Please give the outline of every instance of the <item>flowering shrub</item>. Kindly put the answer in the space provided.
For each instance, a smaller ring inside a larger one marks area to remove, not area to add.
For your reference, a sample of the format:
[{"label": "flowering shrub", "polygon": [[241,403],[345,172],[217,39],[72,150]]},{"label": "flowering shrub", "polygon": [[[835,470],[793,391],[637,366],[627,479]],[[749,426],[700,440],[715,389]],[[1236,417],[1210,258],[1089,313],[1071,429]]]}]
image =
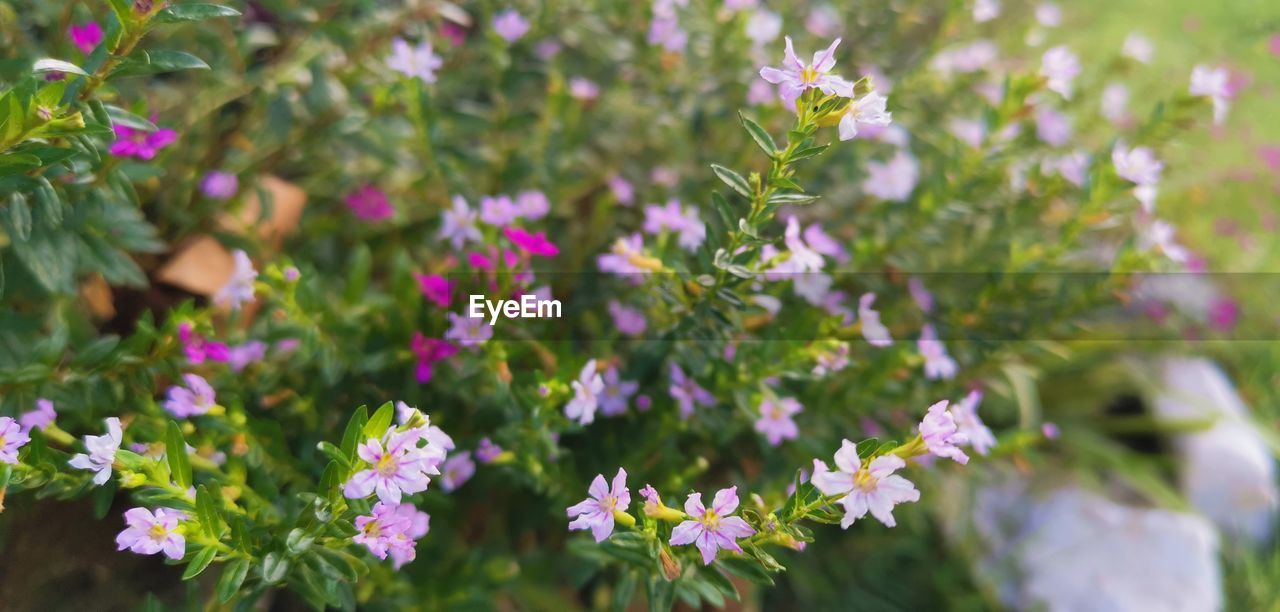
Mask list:
[{"label": "flowering shrub", "polygon": [[[1202,65],[1145,118],[1132,111],[1121,78],[1148,54],[1136,41],[1107,66],[1085,66],[1067,44],[1005,54],[984,23],[1021,24],[1027,15],[999,3],[871,2],[824,4],[655,0],[651,3],[247,2],[233,8],[201,3],[113,0],[70,4],[30,3],[11,32],[24,61],[6,64],[0,110],[5,352],[0,360],[0,492],[8,498],[90,498],[121,551],[169,558],[198,599],[247,607],[266,597],[297,597],[314,608],[488,606],[497,595],[531,603],[578,595],[593,608],[643,599],[654,609],[723,601],[789,579],[788,568],[839,560],[838,540],[933,543],[927,507],[944,514],[945,489],[969,471],[1028,465],[1058,434],[1026,400],[1029,365],[1051,357],[1060,341],[1129,337],[1146,311],[1132,306],[1145,272],[1180,270],[1193,256],[1159,214],[1163,146],[1181,129],[1226,118],[1233,94],[1222,71]],[[563,304],[559,319],[515,319],[495,308],[473,317],[472,295]],[[172,272],[187,253],[197,271]]]}]

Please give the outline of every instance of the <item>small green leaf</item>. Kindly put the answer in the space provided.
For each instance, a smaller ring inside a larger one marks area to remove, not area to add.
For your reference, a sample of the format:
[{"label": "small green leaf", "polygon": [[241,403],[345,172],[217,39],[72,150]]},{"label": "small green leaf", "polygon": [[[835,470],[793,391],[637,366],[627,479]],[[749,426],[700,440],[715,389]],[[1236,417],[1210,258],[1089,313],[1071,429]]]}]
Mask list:
[{"label": "small green leaf", "polygon": [[215,539],[219,539],[222,531],[222,522],[218,510],[218,504],[214,496],[204,484],[197,488],[196,503],[197,516],[206,534]]},{"label": "small green leaf", "polygon": [[32,73],[39,74],[52,72],[70,74],[81,76],[90,76],[83,69],[76,65],[66,61],[49,58],[45,58],[36,61],[32,69]]},{"label": "small green leaf", "polygon": [[797,151],[790,156],[789,161],[794,162],[816,156],[824,152],[831,145],[821,145],[819,146],[809,147]]},{"label": "small green leaf", "polygon": [[25,197],[19,193],[14,193],[10,198],[5,210],[6,215],[5,222],[11,236],[21,241],[27,241],[31,236],[32,217],[30,208]]},{"label": "small green leaf", "polygon": [[220,602],[225,603],[231,600],[239,590],[245,579],[250,568],[250,562],[243,558],[236,558],[225,566],[218,582],[216,591]]},{"label": "small green leaf", "polygon": [[117,124],[134,129],[150,132],[158,131],[158,127],[148,120],[118,107],[110,105],[105,105],[105,111],[108,117],[113,124]]},{"label": "small green leaf", "polygon": [[210,66],[201,59],[188,53],[180,51],[158,50],[154,51],[141,51],[121,61],[119,67],[111,73],[111,77],[119,77],[148,75],[196,69],[208,70]]},{"label": "small green leaf", "polygon": [[362,405],[357,409],[349,420],[343,435],[341,449],[342,452],[349,462],[354,461],[356,449],[359,443],[363,441],[361,438],[361,433],[365,425],[368,421],[368,412],[367,407]]},{"label": "small green leaf", "polygon": [[821,196],[801,193],[775,193],[769,197],[768,204],[790,204],[794,205],[809,204],[817,200]]},{"label": "small green leaf", "polygon": [[747,181],[741,175],[730,169],[713,163],[711,167],[718,178],[741,195],[748,198],[752,197],[752,191]]},{"label": "small green leaf", "polygon": [[744,127],[750,136],[763,151],[771,157],[777,153],[777,148],[775,143],[767,131],[755,122],[739,112],[740,119]]},{"label": "small green leaf", "polygon": [[182,579],[187,580],[193,578],[203,572],[212,562],[217,553],[217,549],[213,547],[205,547],[198,553],[194,557],[183,574]]},{"label": "small green leaf", "polygon": [[322,441],[317,444],[317,449],[333,460],[338,462],[343,469],[350,469],[350,461],[340,448],[326,441]]},{"label": "small green leaf", "polygon": [[197,22],[220,17],[239,17],[241,13],[229,7],[214,4],[200,3],[190,3],[171,6],[164,9],[151,19],[151,23],[164,24],[183,22]]},{"label": "small green leaf", "polygon": [[381,406],[368,421],[362,429],[364,439],[373,438],[381,438],[386,431],[391,425],[394,413],[393,403],[389,401]]},{"label": "small green leaf", "polygon": [[175,483],[184,490],[192,485],[192,475],[190,462],[184,437],[177,422],[170,420],[168,424],[165,441],[166,447],[166,457]]},{"label": "small green leaf", "polygon": [[277,553],[273,552],[267,554],[263,561],[261,573],[262,580],[270,585],[279,582],[285,578],[289,568],[289,561]]}]

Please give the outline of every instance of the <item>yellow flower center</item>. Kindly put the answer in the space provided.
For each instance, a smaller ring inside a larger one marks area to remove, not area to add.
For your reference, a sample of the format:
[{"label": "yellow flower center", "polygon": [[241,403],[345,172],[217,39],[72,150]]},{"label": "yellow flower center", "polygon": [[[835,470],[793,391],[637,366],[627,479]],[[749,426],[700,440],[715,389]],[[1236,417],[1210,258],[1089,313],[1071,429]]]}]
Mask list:
[{"label": "yellow flower center", "polygon": [[814,67],[805,67],[801,73],[801,79],[803,83],[808,84],[815,83],[820,73]]},{"label": "yellow flower center", "polygon": [[700,521],[706,530],[712,531],[716,531],[721,520],[721,517],[712,509],[707,509],[703,516],[701,517]]},{"label": "yellow flower center", "polygon": [[865,469],[860,469],[855,476],[855,486],[863,491],[870,491],[875,489],[878,483],[878,479],[871,475],[869,471]]},{"label": "yellow flower center", "polygon": [[381,533],[381,526],[379,521],[371,521],[364,527],[364,533],[369,536],[377,539]]},{"label": "yellow flower center", "polygon": [[152,525],[148,531],[148,535],[155,540],[162,540],[167,537],[168,533],[164,526],[161,524],[157,523]]},{"label": "yellow flower center", "polygon": [[388,453],[383,455],[378,461],[376,468],[377,472],[383,476],[390,476],[396,473],[398,466],[398,462],[396,458],[393,454]]},{"label": "yellow flower center", "polygon": [[600,504],[601,508],[606,511],[611,512],[615,509],[617,504],[617,500],[615,496],[611,495],[607,495],[601,500]]}]

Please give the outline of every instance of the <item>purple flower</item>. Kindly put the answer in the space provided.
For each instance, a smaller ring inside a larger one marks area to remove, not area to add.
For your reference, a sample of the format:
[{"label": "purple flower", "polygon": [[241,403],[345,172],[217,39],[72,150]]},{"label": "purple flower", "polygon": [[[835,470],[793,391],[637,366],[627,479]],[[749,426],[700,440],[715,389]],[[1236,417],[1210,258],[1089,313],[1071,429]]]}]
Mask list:
[{"label": "purple flower", "polygon": [[68,462],[71,467],[96,472],[93,481],[95,485],[102,485],[110,478],[115,455],[121,444],[122,438],[122,431],[120,420],[115,417],[106,418],[107,434],[99,436],[85,436],[84,444],[89,454],[76,454]]},{"label": "purple flower", "polygon": [[1192,70],[1189,92],[1192,96],[1209,97],[1212,101],[1214,112],[1214,124],[1220,124],[1225,120],[1233,93],[1230,83],[1230,76],[1227,70],[1223,68],[1212,68],[1206,65],[1196,65]]},{"label": "purple flower", "polygon": [[1068,99],[1072,97],[1072,82],[1081,70],[1080,63],[1076,55],[1064,46],[1058,46],[1047,50],[1043,56],[1040,75],[1047,79],[1047,87]]},{"label": "purple flower", "polygon": [[194,373],[183,374],[184,386],[173,386],[169,388],[166,399],[163,405],[164,409],[178,418],[184,418],[208,413],[216,404],[216,398],[214,390],[204,378]]},{"label": "purple flower", "polygon": [[408,433],[429,444],[434,445],[445,451],[450,451],[455,448],[455,444],[451,437],[438,427],[431,424],[429,415],[402,401],[397,401],[395,405],[398,423],[406,429]]},{"label": "purple flower", "polygon": [[620,175],[615,174],[608,178],[607,183],[616,200],[621,204],[626,205],[631,205],[634,201],[635,194],[632,184]]},{"label": "purple flower", "polygon": [[512,43],[524,36],[529,31],[530,26],[529,22],[513,9],[506,9],[493,17],[493,29],[498,35],[509,43]]},{"label": "purple flower", "polygon": [[600,88],[598,84],[591,80],[583,77],[574,77],[570,79],[568,90],[570,97],[582,101],[588,101],[595,100],[600,94]]},{"label": "purple flower", "polygon": [[915,188],[919,178],[919,164],[908,152],[899,150],[888,162],[867,162],[866,167],[868,175],[863,184],[863,190],[867,193],[883,200],[892,201],[904,201],[908,199]]},{"label": "purple flower", "polygon": [[438,234],[441,238],[449,240],[455,250],[461,249],[466,242],[482,242],[482,236],[477,225],[479,217],[477,213],[469,207],[466,201],[460,196],[455,195],[452,200],[452,208],[444,211],[442,215],[442,224]]},{"label": "purple flower", "polygon": [[254,301],[254,283],[258,275],[249,256],[242,250],[237,249],[233,252],[234,268],[231,276],[228,280],[215,294],[213,298],[214,303],[234,309],[238,309],[244,304]]},{"label": "purple flower", "polygon": [[391,69],[409,78],[418,78],[427,83],[435,83],[437,79],[435,72],[443,65],[443,61],[438,55],[434,54],[431,43],[425,40],[420,43],[415,47],[400,38],[394,38],[392,45],[392,54],[386,58],[386,65]]},{"label": "purple flower", "polygon": [[616,367],[611,366],[603,373],[603,389],[599,397],[599,408],[601,413],[606,416],[615,416],[624,413],[627,409],[629,398],[638,390],[638,382],[621,380],[620,373]]},{"label": "purple flower", "polygon": [[85,55],[91,54],[104,37],[103,29],[95,21],[90,21],[80,25],[74,24],[68,25],[67,34],[72,43]]},{"label": "purple flower", "polygon": [[924,369],[926,378],[934,380],[939,379],[949,379],[954,377],[959,369],[956,362],[949,356],[943,343],[937,339],[936,332],[931,324],[927,324],[922,327],[921,335],[917,343],[917,347],[924,360]]},{"label": "purple flower", "polygon": [[872,460],[864,467],[861,463],[855,443],[845,439],[834,457],[838,471],[831,471],[825,463],[820,460],[814,459],[814,472],[810,481],[826,496],[845,495],[838,501],[846,511],[840,526],[846,530],[855,520],[863,517],[869,512],[888,527],[895,527],[896,521],[892,514],[893,507],[901,503],[918,501],[920,495],[913,483],[893,473],[905,466],[905,460],[895,455],[882,455]]},{"label": "purple flower", "polygon": [[593,359],[588,361],[580,373],[578,379],[571,383],[575,396],[565,405],[564,410],[566,417],[583,425],[592,424],[599,401],[599,397],[604,388],[604,382],[596,368],[596,361]]},{"label": "purple flower", "polygon": [[1138,32],[1131,32],[1126,38],[1123,43],[1121,52],[1123,56],[1131,58],[1144,64],[1149,64],[1152,60],[1154,56],[1154,46],[1150,39]]},{"label": "purple flower", "polygon": [[441,486],[445,492],[452,492],[462,485],[474,475],[476,468],[476,464],[472,459],[470,451],[463,451],[449,457],[443,464],[440,478]]},{"label": "purple flower", "polygon": [[866,341],[874,347],[884,347],[892,345],[893,341],[889,329],[880,321],[880,314],[872,308],[877,294],[868,292],[859,298],[858,315],[860,322],[861,333]]},{"label": "purple flower", "polygon": [[927,289],[922,281],[917,277],[911,277],[908,281],[908,290],[913,300],[921,311],[927,314],[932,312],[935,304],[933,294]]},{"label": "purple flower", "polygon": [[179,560],[185,556],[185,537],[178,531],[179,521],[185,519],[186,515],[179,511],[167,508],[158,508],[153,512],[145,508],[138,507],[125,511],[124,516],[127,527],[117,535],[116,542],[119,550],[129,550],[137,554],[150,555],[161,552],[170,559]]},{"label": "purple flower", "polygon": [[515,198],[515,204],[520,216],[525,219],[531,221],[539,219],[546,216],[550,210],[550,202],[544,192],[533,190],[519,192]]},{"label": "purple flower", "polygon": [[371,185],[364,185],[346,196],[343,201],[356,217],[364,221],[373,222],[385,220],[393,216],[395,211],[384,192]]},{"label": "purple flower", "polygon": [[260,362],[265,359],[268,348],[268,345],[264,342],[256,340],[252,340],[241,345],[229,348],[229,356],[228,363],[234,372],[240,372],[250,364]]},{"label": "purple flower", "polygon": [[982,391],[974,389],[950,411],[956,423],[957,431],[967,438],[969,444],[978,454],[986,456],[991,448],[995,447],[997,441],[993,433],[983,422],[976,412],[983,396]]},{"label": "purple flower", "polygon": [[[19,422],[25,432],[34,429],[44,430],[49,425],[53,423],[57,416],[54,405],[50,400],[43,398],[36,399],[36,409],[20,415]],[[1,442],[0,446],[4,446]]]},{"label": "purple flower", "polygon": [[851,101],[850,105],[840,120],[838,127],[839,139],[845,141],[855,138],[858,134],[858,125],[864,125],[878,127],[888,126],[891,122],[891,113],[887,112],[887,98],[872,90],[861,99]]},{"label": "purple flower", "polygon": [[381,501],[399,505],[403,494],[414,494],[428,489],[431,476],[440,474],[439,465],[444,461],[446,452],[443,448],[429,442],[424,446],[418,446],[421,436],[415,431],[397,432],[393,425],[381,438],[370,438],[358,447],[357,456],[369,466],[354,474],[344,486],[344,496],[358,500],[376,492]]},{"label": "purple flower", "polygon": [[646,233],[657,235],[668,230],[679,234],[678,243],[687,250],[695,252],[705,239],[705,225],[694,207],[683,208],[678,200],[670,199],[665,206],[650,205],[645,207],[645,222],[643,228]]},{"label": "purple flower", "polygon": [[19,449],[30,441],[29,435],[21,424],[10,417],[0,417],[0,463],[17,464]]},{"label": "purple flower", "polygon": [[485,322],[483,318],[473,318],[455,313],[447,313],[451,326],[444,336],[446,340],[452,341],[463,347],[474,348],[488,341],[493,336],[493,326]]},{"label": "purple flower", "polygon": [[384,559],[390,554],[393,560],[393,564],[396,570],[416,558],[416,540],[426,535],[429,530],[430,517],[427,513],[419,511],[411,504],[390,504],[380,501],[373,506],[371,514],[356,517],[354,524],[358,532],[351,540],[356,543],[365,545],[369,551],[380,559]]},{"label": "purple flower", "polygon": [[626,306],[613,299],[608,304],[608,310],[612,318],[614,325],[620,333],[633,337],[642,335],[647,327],[647,321],[643,312],[637,309]]},{"label": "purple flower", "polygon": [[567,509],[567,516],[576,518],[568,524],[569,531],[590,529],[595,540],[599,542],[610,536],[614,528],[615,512],[625,512],[631,501],[630,493],[626,486],[627,472],[620,467],[611,484],[606,483],[605,477],[600,473],[594,478],[588,490],[589,497]]},{"label": "purple flower", "polygon": [[844,342],[839,342],[832,351],[824,351],[817,356],[816,360],[816,364],[812,372],[813,375],[820,377],[842,370],[848,366],[850,362],[848,357],[849,353],[849,345]]},{"label": "purple flower", "polygon": [[828,95],[851,97],[853,92],[853,84],[842,78],[828,74],[835,66],[834,52],[842,40],[838,38],[824,51],[815,53],[811,63],[807,65],[796,56],[790,36],[785,38],[784,60],[780,68],[770,67],[761,68],[759,75],[766,81],[779,86],[780,97],[786,105],[793,107],[800,96],[806,89],[816,88]]},{"label": "purple flower", "polygon": [[753,535],[755,531],[745,520],[736,516],[728,516],[735,511],[739,504],[735,486],[727,489],[722,489],[715,494],[711,508],[704,507],[701,498],[701,493],[691,493],[684,504],[685,511],[692,520],[686,520],[673,529],[670,544],[674,546],[694,543],[701,553],[705,564],[710,565],[714,560],[719,550],[724,549],[740,553],[744,552],[735,540]]},{"label": "purple flower", "polygon": [[651,259],[644,254],[643,238],[638,232],[627,237],[616,239],[609,253],[598,256],[597,265],[601,271],[621,275],[649,274],[653,268],[647,264]]},{"label": "purple flower", "polygon": [[793,415],[803,410],[803,406],[794,398],[767,398],[761,401],[759,408],[761,416],[755,423],[755,430],[765,435],[770,445],[777,446],[784,440],[795,439],[798,435],[798,427],[793,419]]},{"label": "purple flower", "polygon": [[520,218],[521,212],[512,199],[506,195],[488,196],[481,199],[480,206],[481,210],[480,220],[486,224],[500,227],[508,225]]},{"label": "purple flower", "polygon": [[674,362],[671,366],[671,381],[669,392],[671,396],[677,403],[681,417],[686,419],[691,416],[695,408],[695,404],[700,404],[704,406],[713,406],[716,402],[714,396],[703,388],[691,377],[686,377],[684,371]]},{"label": "purple flower", "polygon": [[153,132],[149,132],[128,127],[116,123],[113,127],[116,139],[109,148],[109,154],[119,157],[132,157],[144,161],[148,161],[154,158],[159,150],[173,143],[177,138],[177,134],[174,130],[161,128]]},{"label": "purple flower", "polygon": [[950,458],[961,464],[967,464],[969,457],[958,447],[969,443],[968,437],[960,431],[954,415],[948,409],[949,401],[943,400],[931,406],[919,426],[919,431],[929,452],[938,457]]},{"label": "purple flower", "polygon": [[475,457],[482,463],[489,463],[495,460],[503,451],[501,447],[491,441],[489,437],[484,437],[479,442],[475,451]]},{"label": "purple flower", "polygon": [[778,14],[771,11],[762,9],[754,12],[748,19],[745,27],[746,35],[756,46],[761,46],[774,41],[781,32],[783,24],[783,20]]},{"label": "purple flower", "polygon": [[1035,116],[1037,135],[1040,140],[1051,146],[1057,147],[1062,146],[1069,142],[1072,134],[1072,120],[1067,116],[1052,109],[1042,107],[1036,110]]},{"label": "purple flower", "polygon": [[219,171],[210,171],[201,179],[200,188],[205,197],[218,200],[225,200],[231,198],[237,193],[239,184],[237,176],[231,173]]},{"label": "purple flower", "polygon": [[1100,102],[1101,106],[1101,115],[1113,124],[1120,124],[1125,120],[1128,114],[1127,108],[1130,100],[1130,90],[1125,84],[1117,82],[1108,85],[1103,89]]}]

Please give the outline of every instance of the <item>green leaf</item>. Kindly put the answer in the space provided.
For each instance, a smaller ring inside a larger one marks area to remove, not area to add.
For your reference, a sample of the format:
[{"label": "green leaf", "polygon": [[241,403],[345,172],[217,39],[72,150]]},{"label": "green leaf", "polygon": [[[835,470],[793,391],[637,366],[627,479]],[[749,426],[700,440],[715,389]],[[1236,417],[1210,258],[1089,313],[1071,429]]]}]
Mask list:
[{"label": "green leaf", "polygon": [[801,193],[776,193],[768,198],[768,203],[781,205],[788,204],[796,205],[812,203],[817,200],[820,196]]},{"label": "green leaf", "polygon": [[343,435],[341,447],[342,452],[349,462],[354,461],[357,446],[362,441],[361,437],[361,433],[369,418],[367,407],[363,405],[358,407],[349,420]]},{"label": "green leaf", "polygon": [[821,145],[819,146],[809,147],[797,151],[790,156],[789,162],[794,162],[813,157],[822,153],[831,145]]},{"label": "green leaf", "polygon": [[76,65],[66,61],[49,58],[45,58],[36,61],[32,69],[32,73],[39,74],[53,72],[78,75],[79,76],[89,76],[88,73]]},{"label": "green leaf", "polygon": [[717,560],[715,564],[729,573],[747,580],[753,583],[764,586],[774,586],[774,578],[756,561],[752,559],[739,557],[731,557]]},{"label": "green leaf", "polygon": [[278,553],[274,552],[267,554],[263,561],[261,572],[261,577],[263,581],[269,584],[273,584],[279,582],[285,578],[289,568],[289,562]]},{"label": "green leaf", "polygon": [[158,50],[154,51],[139,51],[135,55],[125,58],[110,76],[119,77],[148,75],[196,69],[209,70],[209,65],[196,56],[180,51]]},{"label": "green leaf", "polygon": [[739,174],[732,170],[716,164],[712,164],[711,167],[718,178],[741,195],[748,198],[752,197],[752,191],[746,179]]},{"label": "green leaf", "polygon": [[777,152],[777,148],[775,143],[767,131],[755,122],[739,112],[739,116],[742,123],[747,132],[760,148],[772,158]]},{"label": "green leaf", "polygon": [[372,268],[372,257],[371,252],[367,244],[361,243],[355,250],[349,263],[348,279],[344,297],[349,304],[357,304],[365,301],[369,286]]},{"label": "green leaf", "polygon": [[205,547],[198,553],[194,557],[183,574],[182,578],[184,581],[193,578],[203,572],[212,562],[217,552],[216,547]]},{"label": "green leaf", "polygon": [[386,431],[391,425],[394,413],[393,403],[389,401],[378,408],[362,429],[363,439],[374,438],[381,438]]},{"label": "green leaf", "polygon": [[73,235],[67,232],[39,232],[25,242],[16,242],[11,245],[15,254],[40,285],[50,293],[72,294],[76,292],[75,275],[78,249]]},{"label": "green leaf", "polygon": [[116,124],[131,128],[148,132],[158,131],[158,127],[148,120],[118,107],[110,105],[105,105],[105,111],[112,124]]},{"label": "green leaf", "polygon": [[218,598],[220,602],[225,603],[231,600],[239,590],[245,579],[250,568],[249,560],[242,558],[236,558],[225,566],[216,588]]},{"label": "green leaf", "polygon": [[214,495],[204,484],[197,488],[196,501],[196,508],[199,521],[206,534],[216,540],[221,538],[222,522],[218,510],[218,505]]},{"label": "green leaf", "polygon": [[40,213],[42,220],[48,228],[55,229],[61,226],[64,218],[62,200],[46,178],[42,176],[37,178],[40,184],[34,194],[37,205],[37,209]]},{"label": "green leaf", "polygon": [[350,469],[350,461],[340,448],[326,441],[322,441],[317,444],[317,449],[333,460],[339,463],[343,469]]},{"label": "green leaf", "polygon": [[177,422],[169,420],[165,439],[166,451],[166,456],[173,479],[178,486],[184,489],[189,488],[192,484],[192,475],[190,462],[184,437]]},{"label": "green leaf", "polygon": [[295,528],[288,533],[286,541],[286,545],[290,553],[294,555],[299,555],[307,551],[315,541],[315,537],[310,535],[304,530],[300,528]]},{"label": "green leaf", "polygon": [[43,164],[38,156],[26,153],[12,153],[6,155],[0,156],[0,175],[17,174],[22,174],[39,167]]},{"label": "green leaf", "polygon": [[214,4],[200,3],[190,3],[171,6],[162,10],[152,18],[151,23],[164,24],[183,22],[197,22],[215,18],[228,17],[239,17],[241,13],[229,7]]},{"label": "green leaf", "polygon": [[32,218],[31,211],[26,199],[22,194],[14,193],[9,199],[8,204],[5,208],[5,224],[9,234],[18,240],[25,242],[29,239],[31,234]]}]

